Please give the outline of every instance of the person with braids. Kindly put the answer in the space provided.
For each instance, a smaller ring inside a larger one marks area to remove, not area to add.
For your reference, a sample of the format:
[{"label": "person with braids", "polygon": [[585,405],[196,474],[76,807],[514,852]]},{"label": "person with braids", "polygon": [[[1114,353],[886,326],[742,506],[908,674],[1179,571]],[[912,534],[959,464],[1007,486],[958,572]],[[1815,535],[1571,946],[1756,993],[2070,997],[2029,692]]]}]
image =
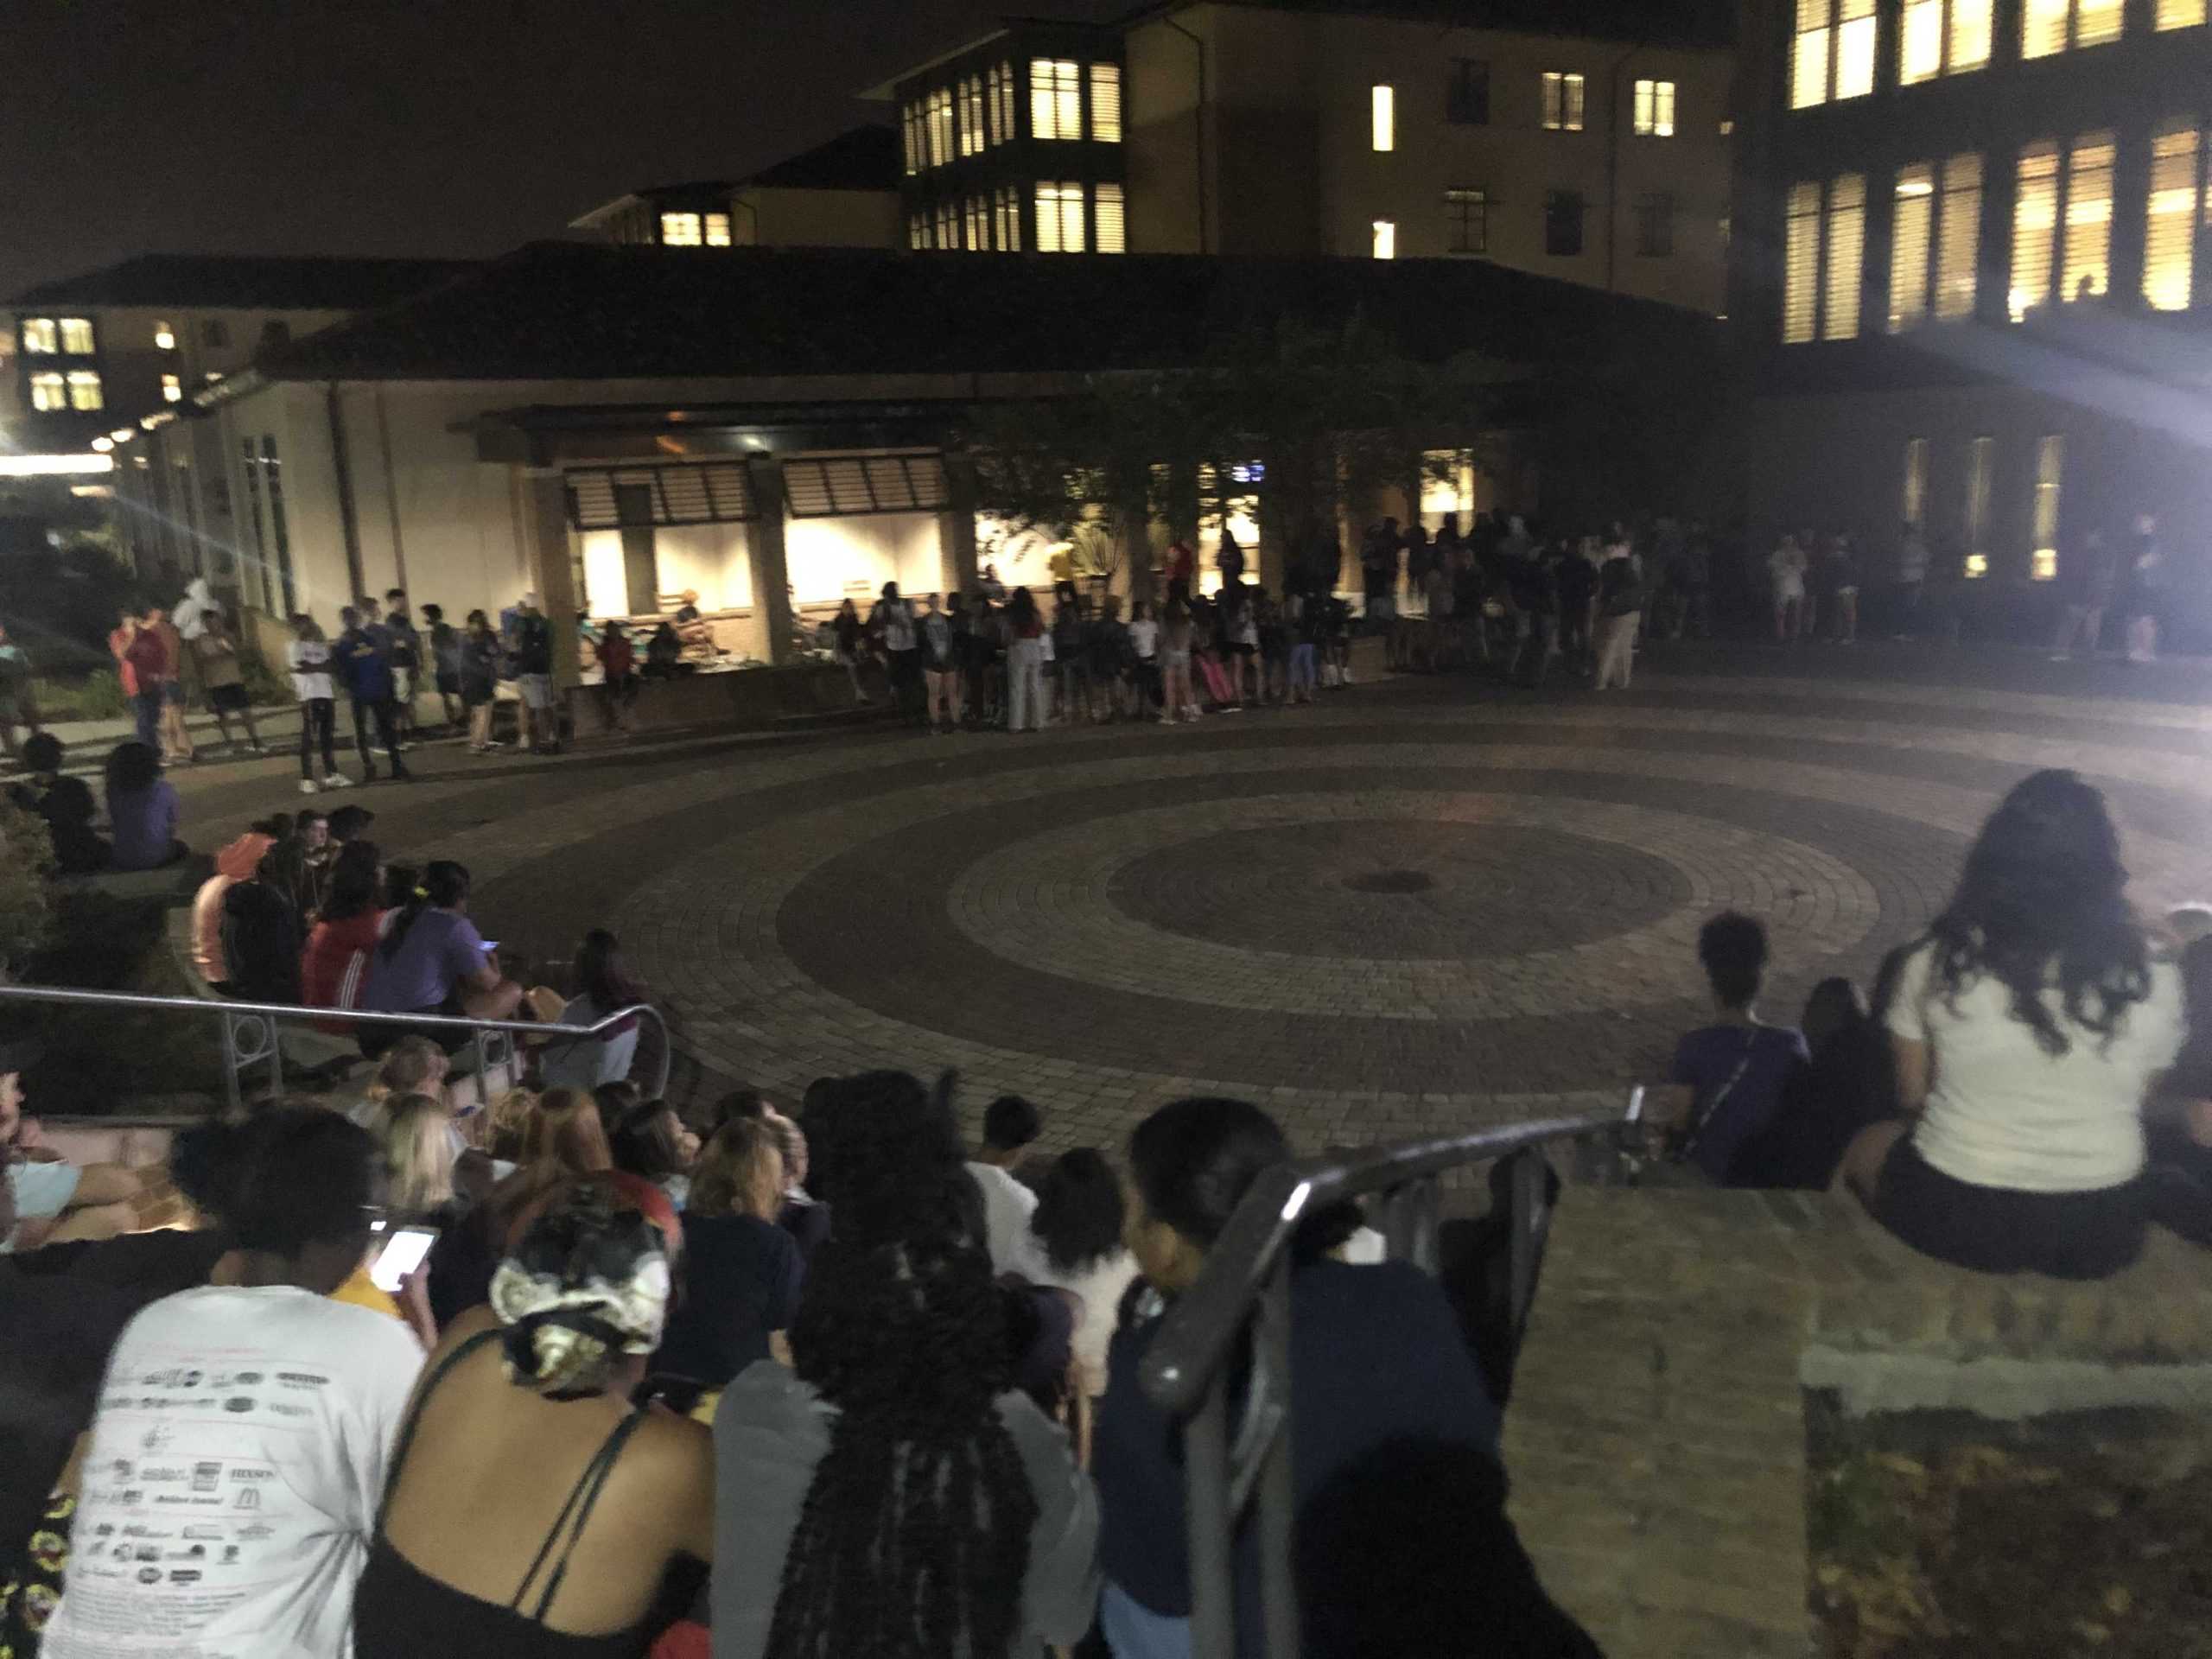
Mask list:
[{"label": "person with braids", "polygon": [[[421,885],[412,889],[386,922],[371,959],[359,1003],[362,1008],[378,1012],[454,1015],[490,1020],[512,1018],[523,995],[523,987],[503,977],[496,958],[468,917],[470,876],[466,868],[451,861],[433,861],[423,870]],[[367,1058],[376,1058],[403,1033],[389,1024],[363,1026],[359,1043]],[[470,1040],[468,1033],[437,1027],[430,1034],[451,1052]]]},{"label": "person with braids", "polygon": [[1904,960],[1885,1014],[1904,1117],[1863,1129],[1844,1156],[1843,1176],[1881,1224],[1922,1253],[1976,1270],[2088,1279],[2113,1274],[2135,1260],[2142,1243],[2145,1103],[2185,1039],[2181,972],[2152,944],[2128,904],[2118,836],[2100,792],[2069,771],[2036,772],[2014,787],[1981,828],[1949,903]]},{"label": "person with braids", "polygon": [[353,1606],[355,1659],[633,1659],[683,1610],[715,1547],[712,1453],[707,1430],[671,1413],[632,1408],[630,1398],[661,1338],[671,1289],[671,1267],[660,1230],[602,1180],[583,1180],[555,1192],[498,1268],[488,1303],[455,1320],[430,1358],[400,1431]]},{"label": "person with braids", "polygon": [[1072,1643],[1088,1630],[1095,1602],[1096,1501],[1061,1429],[1014,1386],[1004,1313],[982,1236],[982,1203],[967,1172],[945,1084],[932,1094],[905,1073],[874,1072],[809,1091],[814,1189],[835,1211],[834,1230],[813,1256],[804,1295],[789,1334],[793,1368],[755,1363],[724,1392],[715,1422],[719,1507],[712,1613],[715,1659],[1033,1659],[1046,1643]]},{"label": "person with braids", "polygon": [[[1292,1451],[1300,1546],[1325,1497],[1330,1518],[1357,1510],[1359,1532],[1395,1541],[1403,1582],[1447,1585],[1480,1604],[1454,1633],[1502,1659],[1596,1655],[1587,1637],[1545,1597],[1503,1512],[1504,1481],[1496,1469],[1499,1414],[1444,1293],[1427,1274],[1403,1262],[1352,1267],[1327,1258],[1357,1223],[1356,1211],[1332,1205],[1307,1217],[1292,1247],[1291,1395],[1295,1402]],[[1258,1106],[1226,1098],[1189,1098],[1166,1105],[1138,1125],[1129,1145],[1128,1242],[1147,1283],[1130,1297],[1108,1351],[1108,1388],[1096,1422],[1093,1463],[1102,1507],[1100,1624],[1116,1659],[1189,1659],[1191,1594],[1180,1427],[1141,1395],[1137,1370],[1170,1302],[1196,1283],[1210,1251],[1255,1181],[1292,1155],[1281,1128]],[[1380,1494],[1366,1487],[1339,1505],[1344,1482],[1396,1446],[1489,1471],[1486,1479],[1452,1482],[1452,1515],[1428,1506],[1438,1483]],[[1301,1546],[1300,1581],[1309,1652],[1335,1654],[1438,1651],[1384,1640],[1377,1630],[1346,1631],[1325,1618],[1332,1592],[1315,1581]],[[1234,1546],[1239,1656],[1262,1656],[1256,1545],[1249,1517]],[[1240,1356],[1230,1376],[1231,1419],[1241,1416],[1250,1360]]]}]

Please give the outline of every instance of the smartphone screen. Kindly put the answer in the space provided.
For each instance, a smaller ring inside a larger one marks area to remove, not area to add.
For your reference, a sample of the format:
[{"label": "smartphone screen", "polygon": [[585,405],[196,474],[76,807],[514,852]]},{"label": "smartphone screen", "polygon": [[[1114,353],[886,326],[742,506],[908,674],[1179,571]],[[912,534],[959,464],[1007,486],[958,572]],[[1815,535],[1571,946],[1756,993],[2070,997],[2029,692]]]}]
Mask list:
[{"label": "smartphone screen", "polygon": [[389,1294],[397,1294],[404,1277],[420,1266],[439,1234],[435,1228],[409,1226],[391,1233],[375,1256],[369,1273],[374,1285]]},{"label": "smartphone screen", "polygon": [[499,942],[496,941],[486,940],[482,942],[482,949],[487,953],[495,952],[499,947]]}]

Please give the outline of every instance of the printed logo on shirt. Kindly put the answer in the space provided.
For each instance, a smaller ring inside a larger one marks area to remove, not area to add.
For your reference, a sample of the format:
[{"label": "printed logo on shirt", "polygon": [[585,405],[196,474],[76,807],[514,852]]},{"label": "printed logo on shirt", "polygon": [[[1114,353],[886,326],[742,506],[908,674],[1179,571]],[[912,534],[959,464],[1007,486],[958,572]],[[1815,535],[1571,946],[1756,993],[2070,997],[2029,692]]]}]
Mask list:
[{"label": "printed logo on shirt", "polygon": [[249,1396],[233,1396],[224,1401],[224,1410],[234,1414],[241,1414],[251,1411],[257,1402],[255,1398]]},{"label": "printed logo on shirt", "polygon": [[325,1376],[300,1372],[283,1371],[276,1374],[278,1382],[296,1387],[317,1388],[327,1386],[330,1379]]}]

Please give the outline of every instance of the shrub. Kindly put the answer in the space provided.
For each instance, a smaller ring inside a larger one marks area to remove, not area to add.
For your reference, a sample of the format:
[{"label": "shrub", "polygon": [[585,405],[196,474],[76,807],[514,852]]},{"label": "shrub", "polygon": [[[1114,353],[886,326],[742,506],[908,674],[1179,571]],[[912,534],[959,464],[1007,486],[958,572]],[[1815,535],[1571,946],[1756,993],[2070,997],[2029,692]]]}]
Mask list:
[{"label": "shrub", "polygon": [[19,968],[47,939],[52,914],[48,885],[54,864],[50,836],[43,819],[5,796],[0,796],[0,976]]}]

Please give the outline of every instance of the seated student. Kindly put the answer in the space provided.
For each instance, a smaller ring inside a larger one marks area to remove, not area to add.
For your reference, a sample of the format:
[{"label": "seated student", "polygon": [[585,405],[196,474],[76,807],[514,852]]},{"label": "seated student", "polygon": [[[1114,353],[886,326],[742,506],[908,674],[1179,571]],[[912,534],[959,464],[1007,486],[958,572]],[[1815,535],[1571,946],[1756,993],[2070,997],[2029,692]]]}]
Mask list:
[{"label": "seated student", "polygon": [[[344,1009],[357,1008],[386,911],[378,905],[378,850],[373,843],[355,840],[344,844],[333,865],[318,916],[302,949],[301,971],[302,1002],[308,1007]],[[350,1022],[317,1021],[317,1028],[334,1035],[352,1036],[356,1029]]]},{"label": "seated student", "polygon": [[175,787],[161,777],[161,762],[155,749],[143,742],[126,741],[111,751],[105,766],[106,804],[112,837],[111,867],[118,871],[141,871],[162,868],[184,857],[188,849],[177,836],[181,808]]},{"label": "seated student", "polygon": [[701,1158],[702,1142],[684,1124],[676,1109],[663,1098],[643,1099],[635,1084],[606,1084],[594,1091],[604,1122],[613,1124],[607,1135],[614,1167],[652,1184],[664,1193],[675,1211],[681,1212],[688,1204],[696,1166]]},{"label": "seated student", "polygon": [[819,1191],[837,1209],[836,1231],[817,1254],[789,1338],[794,1364],[753,1363],[723,1394],[715,1418],[718,1565],[711,1587],[717,1659],[793,1655],[1027,1656],[1083,1636],[1096,1603],[1096,1504],[1061,1429],[1013,1386],[1003,1313],[976,1230],[976,1186],[964,1174],[957,1128],[945,1098],[901,1073],[874,1073],[832,1084],[809,1110]]},{"label": "seated student", "polygon": [[1894,1077],[1887,1039],[1851,979],[1838,976],[1821,981],[1809,994],[1801,1024],[1812,1058],[1786,1082],[1777,1109],[1764,1128],[1745,1139],[1731,1167],[1730,1185],[1746,1187],[1824,1189],[1832,1184],[1844,1153],[1857,1133],[1896,1111]]},{"label": "seated student", "polygon": [[667,1412],[633,1409],[630,1400],[662,1338],[671,1274],[661,1231],[598,1182],[556,1190],[499,1265],[487,1304],[463,1314],[444,1332],[401,1426],[357,1588],[339,1600],[352,1620],[356,1659],[483,1659],[511,1655],[611,1659],[643,1656],[687,1603],[715,1545],[711,1437],[703,1427]]},{"label": "seated student", "polygon": [[[575,960],[573,982],[577,994],[563,1004],[556,1027],[588,1027],[619,1010],[647,1001],[649,994],[625,967],[617,938],[607,929],[593,928],[584,936]],[[542,1076],[546,1085],[591,1089],[629,1077],[640,1036],[634,1015],[597,1039],[549,1037],[540,1052]]]},{"label": "seated student", "polygon": [[1886,1017],[1905,1118],[1872,1126],[1852,1142],[1842,1172],[1875,1219],[1916,1250],[1962,1267],[1993,1273],[2038,1272],[2069,1280],[2107,1277],[2136,1260],[2144,1233],[2145,1103],[2181,1049],[2185,1033],[2183,988],[2177,965],[2153,945],[2127,903],[2119,840],[2101,793],[2069,771],[2038,772],[2014,787],[1983,825],[1949,902],[1906,958]]},{"label": "seated student", "polygon": [[274,823],[257,823],[216,853],[214,874],[201,884],[193,901],[191,924],[193,963],[205,982],[215,989],[227,989],[230,976],[221,944],[225,898],[235,884],[252,879],[264,856],[282,838]]},{"label": "seated student", "polygon": [[[1116,1659],[1190,1651],[1191,1586],[1184,1514],[1185,1479],[1179,1428],[1142,1395],[1137,1371],[1170,1301],[1196,1283],[1211,1249],[1255,1179],[1292,1155],[1279,1126],[1256,1105],[1199,1097],[1164,1106],[1138,1126],[1128,1146],[1129,1243],[1149,1291],[1135,1300],[1109,1348],[1109,1386],[1096,1421],[1092,1462],[1103,1517],[1098,1560],[1105,1579],[1099,1624]],[[1355,1477],[1394,1446],[1411,1440],[1496,1459],[1499,1415],[1443,1292],[1428,1274],[1404,1262],[1353,1267],[1326,1259],[1325,1251],[1342,1239],[1346,1219],[1332,1208],[1307,1222],[1294,1248],[1292,1284],[1293,1459],[1300,1536],[1342,1478]],[[1500,1632],[1485,1631],[1484,1650],[1519,1656],[1593,1652],[1570,1622],[1544,1599],[1502,1512],[1502,1480],[1466,1495],[1491,1506],[1478,1529],[1495,1548],[1486,1559],[1451,1562],[1448,1573],[1491,1576],[1498,1585]],[[1256,1543],[1249,1520],[1236,1544],[1239,1653],[1261,1654]],[[1399,1535],[1420,1535],[1427,1523],[1408,1512]],[[1326,1610],[1308,1605],[1304,1621],[1313,1628]]]},{"label": "seated student", "polygon": [[1124,1206],[1118,1179],[1103,1156],[1093,1147],[1068,1151],[1048,1166],[1038,1193],[1019,1269],[1033,1284],[1071,1292],[1080,1302],[1071,1344],[1084,1389],[1094,1399],[1106,1388],[1106,1347],[1117,1322],[1123,1296],[1138,1271],[1135,1259],[1123,1243]]},{"label": "seated student", "polygon": [[1019,1271],[1027,1254],[1024,1242],[1038,1201],[1036,1193],[1019,1181],[1010,1171],[1025,1149],[1037,1140],[1042,1128],[1039,1109],[1021,1096],[1007,1095],[998,1097],[986,1109],[982,1146],[967,1166],[982,1196],[990,1256],[995,1272]]},{"label": "seated student", "polygon": [[[467,915],[470,878],[464,866],[448,861],[434,861],[391,918],[371,958],[369,974],[360,1001],[362,1008],[384,1012],[459,1015],[495,1020],[512,1019],[523,997],[523,987],[502,977],[498,963]],[[398,1033],[391,1026],[364,1026],[359,1040],[364,1053],[373,1059],[397,1039]],[[439,1027],[435,1039],[452,1052],[469,1040],[466,1032]]]},{"label": "seated student", "polygon": [[[382,1196],[381,1170],[368,1135],[335,1113],[302,1107],[273,1109],[259,1126],[226,1217],[238,1252],[229,1283],[182,1291],[147,1306],[121,1334],[111,1369],[134,1380],[131,1394],[105,1395],[92,1425],[87,1465],[103,1477],[86,1483],[74,1523],[79,1540],[124,1535],[175,1519],[150,1468],[160,1447],[181,1471],[178,1494],[210,1470],[219,1475],[223,1515],[252,1515],[195,1556],[180,1541],[170,1556],[192,1567],[152,1573],[105,1548],[79,1550],[44,1642],[46,1659],[119,1659],[151,1652],[283,1654],[297,1659],[340,1659],[348,1652],[353,1583],[360,1571],[391,1446],[423,1358],[403,1325],[328,1296],[362,1262]],[[106,1475],[122,1464],[141,1477],[135,1484]],[[243,1370],[258,1379],[250,1389],[232,1379]]]},{"label": "seated student", "polygon": [[301,1002],[302,943],[295,901],[282,884],[281,842],[258,861],[251,878],[233,883],[222,895],[221,950],[228,976],[227,993],[238,1000],[296,1006]]},{"label": "seated student", "polygon": [[755,1361],[771,1357],[771,1334],[788,1330],[799,1303],[805,1265],[794,1239],[774,1221],[782,1200],[783,1162],[773,1135],[765,1123],[740,1118],[719,1129],[700,1154],[684,1219],[684,1254],[680,1270],[682,1290],[653,1371],[685,1380],[714,1395]]},{"label": "seated student", "polygon": [[62,774],[64,746],[49,733],[39,732],[24,741],[22,757],[29,777],[9,786],[9,798],[46,821],[58,873],[65,874],[92,873],[106,867],[110,855],[108,843],[94,831],[98,804],[85,781]]},{"label": "seated student", "polygon": [[21,1075],[37,1060],[36,1045],[22,1040],[0,1045],[0,1159],[8,1190],[7,1226],[0,1231],[0,1256],[71,1241],[109,1238],[147,1226],[173,1196],[161,1170],[140,1170],[113,1163],[73,1164],[44,1141],[37,1118],[26,1115]]},{"label": "seated student", "polygon": [[1687,1034],[1679,1042],[1658,1109],[1679,1128],[1679,1150],[1687,1161],[1715,1183],[1733,1183],[1732,1166],[1744,1142],[1763,1129],[1777,1111],[1784,1088],[1808,1057],[1803,1036],[1795,1028],[1766,1026],[1754,1011],[1769,953],[1764,929],[1756,919],[1731,911],[1710,918],[1700,930],[1698,946],[1719,1020]]}]

